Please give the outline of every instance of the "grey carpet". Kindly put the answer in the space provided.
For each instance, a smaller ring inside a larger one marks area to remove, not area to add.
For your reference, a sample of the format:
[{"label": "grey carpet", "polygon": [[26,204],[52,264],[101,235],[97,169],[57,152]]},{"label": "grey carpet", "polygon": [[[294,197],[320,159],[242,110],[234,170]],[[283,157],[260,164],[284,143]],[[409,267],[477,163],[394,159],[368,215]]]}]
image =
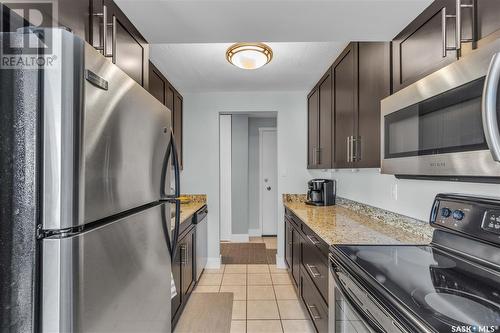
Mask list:
[{"label": "grey carpet", "polygon": [[190,297],[188,302],[174,330],[175,333],[211,333],[215,332],[222,333],[229,333],[231,326],[233,299],[233,293],[193,293]]}]

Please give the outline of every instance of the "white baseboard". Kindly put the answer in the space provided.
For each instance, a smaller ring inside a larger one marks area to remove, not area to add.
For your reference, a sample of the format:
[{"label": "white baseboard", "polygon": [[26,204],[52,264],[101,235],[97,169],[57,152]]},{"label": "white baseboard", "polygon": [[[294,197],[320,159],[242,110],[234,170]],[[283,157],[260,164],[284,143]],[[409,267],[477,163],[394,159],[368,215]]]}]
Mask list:
[{"label": "white baseboard", "polygon": [[207,269],[219,269],[221,264],[221,256],[217,257],[211,257],[207,258],[207,263],[205,267]]},{"label": "white baseboard", "polygon": [[258,237],[262,236],[261,230],[259,229],[249,229],[248,231],[248,235],[251,237]]},{"label": "white baseboard", "polygon": [[286,269],[286,267],[287,269],[286,264],[284,260],[284,257],[283,257],[276,255],[276,264],[277,268],[282,269]]},{"label": "white baseboard", "polygon": [[231,242],[249,242],[249,235],[247,234],[232,234],[231,238]]}]

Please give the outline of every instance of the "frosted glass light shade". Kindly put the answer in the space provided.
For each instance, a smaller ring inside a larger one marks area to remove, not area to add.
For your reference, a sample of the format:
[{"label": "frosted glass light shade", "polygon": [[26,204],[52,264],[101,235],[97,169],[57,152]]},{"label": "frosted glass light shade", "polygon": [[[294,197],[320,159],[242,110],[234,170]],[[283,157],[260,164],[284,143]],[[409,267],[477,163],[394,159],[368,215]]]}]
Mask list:
[{"label": "frosted glass light shade", "polygon": [[261,43],[237,43],[228,48],[226,55],[226,59],[232,64],[240,68],[245,69],[256,69],[261,67],[265,65],[271,61],[273,54],[271,48],[265,44]]}]

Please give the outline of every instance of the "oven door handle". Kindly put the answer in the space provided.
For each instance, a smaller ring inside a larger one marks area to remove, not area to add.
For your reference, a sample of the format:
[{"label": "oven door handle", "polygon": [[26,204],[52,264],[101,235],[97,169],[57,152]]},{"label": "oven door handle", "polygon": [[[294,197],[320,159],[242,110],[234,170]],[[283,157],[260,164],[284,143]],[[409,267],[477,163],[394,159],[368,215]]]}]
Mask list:
[{"label": "oven door handle", "polygon": [[371,318],[366,312],[361,309],[357,302],[355,302],[354,297],[346,291],[343,285],[336,272],[336,269],[331,267],[330,269],[336,286],[339,291],[341,295],[346,301],[348,305],[362,321],[361,321],[367,330],[371,333],[383,333],[383,332],[378,325],[374,323],[374,318]]},{"label": "oven door handle", "polygon": [[500,130],[497,115],[497,101],[498,97],[497,94],[500,78],[500,53],[498,53],[493,56],[489,66],[483,90],[482,107],[482,119],[485,137],[492,156],[495,161],[500,162]]}]

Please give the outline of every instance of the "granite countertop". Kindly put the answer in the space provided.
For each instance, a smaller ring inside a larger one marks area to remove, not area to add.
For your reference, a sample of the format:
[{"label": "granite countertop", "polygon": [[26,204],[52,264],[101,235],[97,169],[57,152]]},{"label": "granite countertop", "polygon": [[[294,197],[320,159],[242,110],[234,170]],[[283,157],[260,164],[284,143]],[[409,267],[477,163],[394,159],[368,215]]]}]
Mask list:
[{"label": "granite countertop", "polygon": [[[186,221],[193,216],[196,211],[197,211],[205,205],[206,205],[206,195],[202,194],[193,194],[191,195],[180,195],[183,197],[189,197],[190,201],[186,203],[181,203],[180,208],[181,208],[180,221],[180,225]],[[171,223],[172,230],[175,226],[175,218],[172,218]]]},{"label": "granite countertop", "polygon": [[283,199],[284,205],[288,208],[328,244],[428,244],[432,237],[432,229],[427,222],[414,219],[367,205],[341,198],[337,198],[337,204],[333,206],[312,206],[305,204],[305,195],[294,195],[284,194]]}]

